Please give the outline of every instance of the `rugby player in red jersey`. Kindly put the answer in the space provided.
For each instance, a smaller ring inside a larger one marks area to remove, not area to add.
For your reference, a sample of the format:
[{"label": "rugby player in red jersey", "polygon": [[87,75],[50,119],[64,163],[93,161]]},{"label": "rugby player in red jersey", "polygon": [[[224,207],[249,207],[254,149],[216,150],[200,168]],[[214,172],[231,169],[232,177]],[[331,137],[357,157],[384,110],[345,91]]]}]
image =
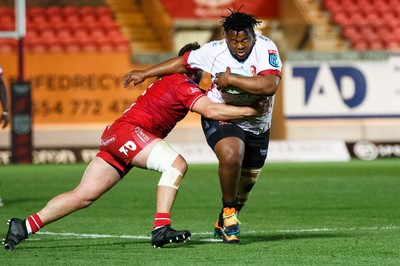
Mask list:
[{"label": "rugby player in red jersey", "polygon": [[[29,216],[24,220],[16,218],[9,219],[9,228],[3,243],[6,250],[13,250],[16,245],[44,226],[90,205],[116,184],[134,167],[159,171],[161,175],[157,188],[156,212],[151,237],[151,246],[160,247],[171,242],[183,242],[191,236],[190,230],[174,230],[171,226],[170,213],[180,184],[187,170],[187,164],[184,158],[173,149],[167,142],[163,140],[179,121],[184,118],[189,111],[196,112],[209,119],[226,120],[258,115],[264,111],[266,105],[255,103],[255,108],[230,106],[220,103],[213,103],[197,85],[202,76],[202,71],[194,69],[182,74],[176,74],[160,77],[148,87],[146,91],[140,96],[124,114],[105,129],[101,137],[100,149],[96,157],[91,161],[83,175],[81,182],[74,190],[61,194],[51,199],[43,209]],[[201,47],[196,42],[183,46],[178,55]]]}]

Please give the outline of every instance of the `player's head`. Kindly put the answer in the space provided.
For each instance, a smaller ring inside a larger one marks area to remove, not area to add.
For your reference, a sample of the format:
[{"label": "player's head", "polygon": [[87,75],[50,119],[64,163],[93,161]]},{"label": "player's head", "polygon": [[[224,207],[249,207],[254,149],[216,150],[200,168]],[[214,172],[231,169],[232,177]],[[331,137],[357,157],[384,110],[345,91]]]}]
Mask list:
[{"label": "player's head", "polygon": [[224,30],[226,42],[227,42],[229,50],[233,57],[239,61],[243,61],[247,59],[255,43],[256,39],[254,27],[262,23],[260,21],[256,20],[254,16],[246,13],[232,10],[230,10],[230,15],[222,17],[221,26]]},{"label": "player's head", "polygon": [[[192,69],[185,73],[188,77],[196,83],[199,84],[203,76],[203,71],[199,69]],[[182,56],[183,55],[187,52],[194,50],[196,50],[200,48],[200,45],[196,42],[192,43],[189,43],[183,46],[180,50],[178,54],[178,56]]]},{"label": "player's head", "polygon": [[200,48],[201,46],[196,42],[192,42],[194,43],[188,43],[182,47],[179,51],[178,56],[182,56],[185,53],[189,51],[196,50]]}]

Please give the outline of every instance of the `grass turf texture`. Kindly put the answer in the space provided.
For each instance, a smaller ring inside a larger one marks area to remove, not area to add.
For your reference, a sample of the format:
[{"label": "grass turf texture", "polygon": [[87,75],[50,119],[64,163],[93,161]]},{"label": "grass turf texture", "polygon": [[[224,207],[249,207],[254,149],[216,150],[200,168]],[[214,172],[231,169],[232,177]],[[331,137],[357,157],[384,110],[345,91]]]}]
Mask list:
[{"label": "grass turf texture", "polygon": [[[400,265],[400,202],[399,198],[400,176],[400,161],[388,159],[369,162],[353,161],[346,163],[269,163],[265,166],[251,198],[239,216],[241,223],[240,245],[225,245],[213,239],[212,230],[220,209],[220,194],[216,165],[191,165],[179,192],[172,214],[173,227],[177,229],[189,229],[193,233],[192,239],[185,244],[171,244],[161,249],[152,249],[149,238],[155,209],[155,191],[159,176],[156,172],[134,169],[116,186],[91,206],[43,228],[39,234],[32,235],[12,252],[0,252],[1,265],[193,265],[247,265]],[[6,205],[0,209],[0,237],[4,238],[7,228],[6,222],[8,218],[15,217],[23,218],[37,211],[52,197],[60,193],[74,188],[78,183],[86,165],[10,165],[0,167],[0,195]]]}]

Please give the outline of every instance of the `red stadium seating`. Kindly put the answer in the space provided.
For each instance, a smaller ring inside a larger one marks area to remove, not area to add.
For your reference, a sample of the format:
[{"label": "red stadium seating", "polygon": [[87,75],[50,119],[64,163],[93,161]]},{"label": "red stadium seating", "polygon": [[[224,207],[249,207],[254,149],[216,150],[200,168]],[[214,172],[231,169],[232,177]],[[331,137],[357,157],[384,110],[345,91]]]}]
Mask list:
[{"label": "red stadium seating", "polygon": [[[27,8],[27,34],[24,43],[27,51],[36,53],[49,52],[98,52],[121,51],[129,51],[129,41],[123,37],[118,24],[114,20],[112,13],[109,7],[105,6],[95,8],[87,6],[80,7],[70,6],[61,7],[59,6],[51,6],[46,8],[42,7],[35,7]],[[0,30],[6,31],[15,29],[14,8],[8,8],[0,7]],[[0,53],[15,51],[17,46],[15,40],[0,39]]]},{"label": "red stadium seating", "polygon": [[66,18],[67,18],[71,16],[79,15],[78,12],[78,8],[74,6],[66,6],[62,8],[61,12],[65,19]]},{"label": "red stadium seating", "polygon": [[400,40],[396,32],[400,27],[400,2],[397,0],[324,0],[323,7],[331,13],[332,22],[341,27],[343,37],[349,40],[352,44],[352,48],[358,50],[383,50],[387,49],[392,51],[397,49],[400,45]]},{"label": "red stadium seating", "polygon": [[64,8],[57,6],[51,6],[47,8],[46,8],[44,12],[46,15],[46,16],[50,18],[50,17],[55,16],[60,16],[64,15],[62,13],[62,9]]},{"label": "red stadium seating", "polygon": [[3,14],[5,15],[0,16],[0,30],[5,31],[11,31],[15,30],[15,19],[13,15],[7,14]]},{"label": "red stadium seating", "polygon": [[13,39],[4,38],[6,39],[0,38],[0,53],[9,53],[15,50],[17,46],[17,41]]}]

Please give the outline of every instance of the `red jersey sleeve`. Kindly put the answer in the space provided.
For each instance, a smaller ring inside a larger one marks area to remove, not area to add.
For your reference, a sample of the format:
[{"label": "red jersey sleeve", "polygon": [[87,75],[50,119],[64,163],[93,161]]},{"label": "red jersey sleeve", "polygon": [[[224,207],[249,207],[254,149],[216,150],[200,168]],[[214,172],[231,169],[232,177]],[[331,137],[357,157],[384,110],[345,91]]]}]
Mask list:
[{"label": "red jersey sleeve", "polygon": [[184,79],[184,81],[177,84],[176,89],[176,95],[181,101],[184,106],[191,111],[193,106],[197,100],[204,96],[205,96],[204,92],[200,89],[198,85],[191,80],[189,79]]}]

